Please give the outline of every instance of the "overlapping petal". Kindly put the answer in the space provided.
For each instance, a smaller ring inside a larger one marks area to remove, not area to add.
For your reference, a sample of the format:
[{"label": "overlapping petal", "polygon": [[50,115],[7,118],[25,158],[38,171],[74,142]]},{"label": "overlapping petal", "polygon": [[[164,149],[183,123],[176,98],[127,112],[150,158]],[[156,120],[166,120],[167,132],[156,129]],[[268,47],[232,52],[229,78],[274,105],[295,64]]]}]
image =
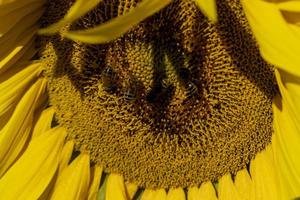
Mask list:
[{"label": "overlapping petal", "polygon": [[32,138],[36,137],[40,135],[50,129],[51,127],[52,122],[54,113],[55,111],[53,107],[48,107],[50,108],[45,109],[41,114],[34,127],[33,133],[32,134]]},{"label": "overlapping petal", "polygon": [[88,196],[88,200],[95,200],[97,199],[97,195],[100,184],[101,179],[103,171],[103,167],[98,166],[100,165],[95,165],[93,168],[93,177],[92,181],[90,185]]},{"label": "overlapping petal", "polygon": [[238,172],[237,173],[234,179],[235,180],[234,183],[236,189],[240,196],[244,198],[242,199],[248,200],[253,199],[254,195],[253,196],[254,192],[253,185],[251,178],[247,169],[243,169]]},{"label": "overlapping petal", "polygon": [[[16,104],[20,99],[24,92],[38,77],[42,69],[41,65],[40,63],[36,63],[28,64],[24,63],[14,69],[11,73],[7,73],[3,74],[0,78],[0,94],[1,92],[0,101],[0,116],[4,114],[15,107]],[[25,68],[22,70],[20,69]]]},{"label": "overlapping petal", "polygon": [[71,139],[70,141],[66,142],[66,143],[63,148],[62,151],[62,152],[59,165],[58,173],[60,174],[68,165],[71,159],[72,153],[73,153],[74,143]]},{"label": "overlapping petal", "polygon": [[125,183],[125,187],[128,199],[130,200],[133,199],[134,196],[138,190],[138,186],[136,184],[132,183]]},{"label": "overlapping petal", "polygon": [[23,20],[31,13],[33,13],[39,10],[43,6],[44,2],[43,0],[39,1],[35,1],[27,4],[22,7],[13,9],[9,12],[7,12],[7,8],[6,10],[7,5],[0,5],[0,17],[4,19],[6,20],[1,20],[0,27],[0,37],[1,37],[15,26],[16,26],[17,23]]},{"label": "overlapping petal", "polygon": [[300,76],[300,61],[299,57],[300,49],[300,27],[295,24],[288,23],[288,21],[284,17],[282,11],[286,10],[289,8],[294,7],[293,11],[299,13],[300,9],[296,10],[299,6],[299,2],[295,1],[286,1],[282,2],[258,0],[242,0],[243,7],[254,34],[258,42],[260,50],[262,55],[267,61],[284,70],[292,74]]},{"label": "overlapping petal", "polygon": [[52,200],[60,199],[71,200],[79,200],[84,199],[87,197],[90,177],[90,167],[89,156],[86,154],[80,154],[69,166],[65,168],[58,178],[58,179],[54,187],[54,191],[51,197]]},{"label": "overlapping petal", "polygon": [[45,87],[46,85],[45,80],[41,79],[34,84],[26,93],[20,101],[13,114],[7,124],[3,128],[0,132],[0,175],[1,177],[19,155],[23,149],[26,142],[27,142],[32,126],[34,110],[42,103],[38,101],[43,100],[45,93]]},{"label": "overlapping petal", "polygon": [[250,168],[251,177],[253,182],[253,187],[255,191],[254,194],[254,199],[272,199],[277,200],[281,199],[279,188],[279,179],[278,174],[275,167],[275,162],[274,160],[272,147],[270,144],[265,150],[257,154],[255,158],[251,163]]},{"label": "overlapping petal", "polygon": [[32,12],[25,17],[21,20],[6,33],[1,37],[0,38],[0,44],[2,47],[0,51],[0,60],[4,59],[7,55],[17,47],[22,40],[23,38],[27,38],[27,44],[37,31],[38,27],[36,24],[37,20],[42,16],[43,10],[42,9],[38,9],[34,12]]},{"label": "overlapping petal", "polygon": [[15,10],[31,4],[37,2],[42,2],[45,0],[1,0],[0,3],[0,11],[1,15],[4,15],[9,13]]},{"label": "overlapping petal", "polygon": [[43,0],[39,1],[35,0],[25,0],[23,1],[16,1],[6,2],[0,5],[0,15],[1,19],[3,19],[0,25],[0,43],[1,47],[0,52],[0,74],[10,68],[14,65],[19,61],[25,61],[31,58],[36,52],[34,48],[34,35],[38,28],[36,23],[42,15],[43,11],[42,7],[44,2]]},{"label": "overlapping petal", "polygon": [[233,199],[237,200],[241,200],[243,199],[238,192],[235,186],[234,185],[233,181],[230,174],[227,174],[223,176],[219,179],[218,192],[218,199],[221,200],[229,200]]},{"label": "overlapping petal", "polygon": [[32,140],[30,144],[22,156],[12,167],[0,180],[0,199],[11,200],[20,199],[24,200],[28,200],[37,199],[42,193],[52,178],[58,166],[59,159],[65,136],[66,136],[66,131],[62,128],[54,128],[39,136]]},{"label": "overlapping petal", "polygon": [[6,20],[1,20],[0,27],[0,43],[2,47],[0,51],[0,74],[15,64],[19,61],[26,61],[30,59],[35,53],[33,37],[36,30],[37,30],[37,26],[34,25],[42,14],[42,7],[45,1],[43,0],[26,0],[22,1],[11,1],[3,2],[0,6],[0,18]]},{"label": "overlapping petal", "polygon": [[280,186],[283,198],[294,198],[300,196],[300,165],[299,156],[300,150],[299,146],[300,142],[300,136],[299,117],[295,111],[291,109],[289,104],[286,100],[286,98],[281,99],[280,97],[277,97],[274,102],[273,108],[274,116],[274,126],[275,134],[272,143],[274,151],[276,166],[277,171],[280,178]]},{"label": "overlapping petal", "polygon": [[34,48],[34,43],[33,34],[31,34],[21,38],[12,48],[12,50],[5,52],[4,52],[3,56],[6,56],[1,60],[0,58],[0,74],[4,73],[6,71],[16,65],[21,65],[18,63],[25,63],[32,58],[37,51],[35,47]]},{"label": "overlapping petal", "polygon": [[204,184],[203,182],[199,188],[195,187],[192,187],[188,189],[188,200],[195,200],[202,199],[213,200],[217,200],[216,192],[214,187],[212,183],[210,182],[205,182]]},{"label": "overlapping petal", "polygon": [[[61,174],[64,170],[66,168],[67,168],[71,158],[73,151],[74,144],[72,140],[66,142],[61,150],[60,156],[59,159],[59,163],[55,175],[39,199],[40,200],[49,200],[54,190],[55,186],[56,182],[57,184],[57,179]],[[52,108],[45,110],[44,112],[40,118],[37,124],[36,123],[35,131],[40,129],[40,128],[44,128],[48,129],[49,116],[51,119],[52,109]],[[39,129],[39,122],[43,123],[42,122],[42,121],[44,118],[46,123],[43,127],[41,123],[41,125]],[[35,137],[37,137],[37,135],[32,136]],[[39,135],[42,134],[44,133],[39,133]]]}]

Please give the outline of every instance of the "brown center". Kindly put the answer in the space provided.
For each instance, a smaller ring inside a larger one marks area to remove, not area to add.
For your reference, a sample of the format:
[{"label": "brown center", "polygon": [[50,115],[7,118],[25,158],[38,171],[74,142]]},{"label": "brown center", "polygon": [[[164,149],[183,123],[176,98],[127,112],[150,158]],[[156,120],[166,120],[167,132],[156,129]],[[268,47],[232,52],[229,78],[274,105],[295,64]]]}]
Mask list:
[{"label": "brown center", "polygon": [[[228,172],[235,174],[239,170],[246,167],[250,160],[270,142],[272,133],[272,114],[271,101],[276,92],[276,85],[272,67],[262,60],[238,0],[218,0],[218,24],[213,25],[200,11],[192,0],[175,0],[168,7],[134,27],[125,35],[108,44],[90,45],[64,39],[60,35],[40,38],[39,43],[41,47],[40,55],[43,62],[46,63],[45,76],[49,81],[49,90],[50,104],[56,108],[56,121],[68,129],[70,139],[74,139],[78,150],[90,152],[92,161],[102,164],[107,172],[116,172],[122,174],[126,180],[136,183],[143,187],[156,188],[182,187],[198,185],[204,181],[217,179]],[[137,0],[122,0],[118,1],[104,0],[95,9],[67,28],[76,29],[89,28],[130,11],[137,4]],[[73,2],[69,0],[48,1],[47,10],[41,22],[42,27],[61,19]]]}]

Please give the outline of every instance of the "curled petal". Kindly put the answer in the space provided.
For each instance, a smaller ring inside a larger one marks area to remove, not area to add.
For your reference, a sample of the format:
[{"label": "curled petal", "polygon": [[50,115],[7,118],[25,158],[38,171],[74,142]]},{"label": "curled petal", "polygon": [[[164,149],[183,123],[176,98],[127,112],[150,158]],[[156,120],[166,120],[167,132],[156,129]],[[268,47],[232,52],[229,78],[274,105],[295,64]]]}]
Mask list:
[{"label": "curled petal", "polygon": [[75,40],[81,41],[87,43],[97,44],[102,43],[106,43],[120,36],[125,33],[131,28],[136,25],[143,20],[160,10],[171,2],[171,0],[144,0],[138,4],[136,8],[133,9],[127,13],[122,16],[117,17],[105,23],[90,29],[84,30],[66,32],[64,36],[70,39]]},{"label": "curled petal", "polygon": [[42,34],[52,34],[57,32],[66,25],[71,23],[78,19],[87,13],[99,4],[102,0],[77,0],[74,4],[69,10],[67,14],[63,19],[56,23],[44,29],[39,30],[39,33]]}]

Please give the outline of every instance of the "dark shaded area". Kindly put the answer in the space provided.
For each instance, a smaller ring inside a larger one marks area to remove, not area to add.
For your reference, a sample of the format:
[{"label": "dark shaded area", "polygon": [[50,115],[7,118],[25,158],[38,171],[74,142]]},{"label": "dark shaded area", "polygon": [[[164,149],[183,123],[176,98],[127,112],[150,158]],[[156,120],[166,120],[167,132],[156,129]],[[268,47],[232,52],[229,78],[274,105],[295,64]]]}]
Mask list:
[{"label": "dark shaded area", "polygon": [[[120,65],[121,70],[126,71],[126,76],[119,74],[118,81],[110,84],[116,88],[109,92],[123,98],[129,103],[134,102],[135,98],[144,98],[147,100],[142,102],[140,108],[135,111],[137,116],[141,116],[141,120],[145,120],[145,113],[158,124],[162,121],[168,121],[170,126],[175,126],[170,128],[171,132],[177,132],[175,128],[181,126],[167,117],[168,107],[173,97],[175,89],[173,85],[167,85],[163,82],[166,78],[166,65],[164,56],[166,56],[176,71],[178,80],[187,92],[188,97],[184,103],[193,105],[196,99],[203,101],[202,94],[204,88],[208,91],[208,84],[207,80],[203,79],[205,73],[201,66],[204,58],[208,52],[202,50],[197,46],[192,46],[190,51],[185,47],[186,39],[183,33],[178,32],[177,26],[183,26],[184,20],[176,18],[177,11],[169,10],[171,6],[164,9],[155,15],[142,22],[137,29],[141,28],[145,30],[143,35],[135,35],[135,29],[113,42],[107,44],[97,45],[86,45],[82,44],[82,51],[85,55],[83,60],[89,62],[93,58],[93,65],[84,66],[80,70],[77,66],[73,66],[71,60],[74,49],[74,42],[54,35],[52,39],[58,60],[57,67],[54,68],[54,73],[56,77],[67,75],[73,84],[80,92],[83,99],[88,93],[83,89],[96,83],[101,79],[101,75],[106,68],[110,66],[107,62],[107,56],[110,51],[112,59]],[[219,23],[218,27],[221,36],[226,44],[231,47],[228,52],[233,58],[235,66],[257,85],[266,95],[270,95],[270,88],[274,88],[275,81],[272,70],[267,63],[263,65],[255,66],[255,63],[264,63],[261,57],[255,56],[254,62],[245,62],[244,56],[251,56],[251,52],[256,48],[253,38],[244,27],[240,24],[239,20],[225,1],[219,0],[218,5],[219,15]],[[151,44],[153,48],[154,79],[151,91],[145,95],[145,88],[143,88],[142,83],[137,83],[138,88],[134,88],[132,82],[137,82],[134,76],[128,71],[128,64],[125,59],[118,59],[127,55],[114,54],[114,47],[118,47],[117,51],[121,52],[125,47],[126,42],[135,42],[135,40],[141,40],[145,43]],[[91,12],[72,25],[71,29],[91,28],[97,24],[100,24],[118,15],[117,10],[118,1],[113,4],[104,1],[92,12]],[[199,24],[192,25],[192,31],[198,36],[192,39],[192,44],[196,44],[205,46],[206,40],[201,28],[204,22],[202,21],[205,17],[199,12],[196,16],[199,20]],[[122,79],[133,79],[133,81],[129,80],[124,92],[122,83]],[[215,104],[214,109],[220,109],[222,104]],[[185,59],[192,58],[188,60],[188,65],[186,68]],[[271,96],[274,95],[276,91],[272,91]],[[271,76],[264,76],[265,72]],[[159,130],[158,126],[152,128]],[[256,55],[260,55],[257,49]]]},{"label": "dark shaded area", "polygon": [[[191,107],[197,103],[196,100],[205,102],[202,94],[204,89],[208,90],[208,81],[202,67],[203,58],[209,53],[197,45],[205,46],[207,41],[206,39],[207,35],[202,30],[206,22],[202,22],[205,17],[201,12],[196,13],[195,17],[199,23],[192,25],[192,31],[196,36],[193,38],[187,38],[183,33],[179,32],[178,27],[184,26],[185,20],[176,18],[178,10],[172,10],[172,4],[155,15],[142,22],[139,26],[134,28],[127,34],[108,44],[94,45],[80,44],[82,53],[84,53],[83,62],[92,64],[85,65],[81,68],[72,64],[71,59],[75,51],[74,46],[74,42],[57,36],[52,36],[51,40],[56,52],[58,59],[57,66],[53,69],[56,77],[67,75],[74,86],[81,94],[82,98],[90,94],[84,89],[97,84],[100,80],[106,88],[114,88],[107,92],[122,98],[129,104],[138,102],[139,106],[135,106],[133,111],[143,121],[153,121],[160,126],[161,122],[168,122],[168,127],[161,127],[153,126],[154,132],[167,128],[170,132],[178,134],[185,131],[178,130],[178,127],[184,127],[178,122],[173,121],[168,115],[168,107],[174,95],[175,89],[174,85],[163,83],[167,77],[166,70],[165,55],[177,73],[177,79],[187,92],[186,107],[179,114],[184,115]],[[219,0],[218,5],[219,23],[217,27],[224,42],[230,48],[226,49],[233,59],[233,64],[264,92],[272,98],[276,91],[270,92],[270,88],[274,88],[275,80],[272,70],[268,64],[263,61],[256,50],[253,62],[245,62],[244,56],[252,56],[252,51],[256,48],[253,38],[241,23],[232,10],[225,1]],[[119,52],[125,52],[126,41],[135,44],[135,40],[143,41],[146,44],[152,45],[153,49],[153,58],[154,66],[153,79],[153,84],[150,91],[146,94],[142,83],[137,81],[128,69],[129,65],[126,60],[126,56]],[[118,7],[119,1],[114,1],[114,3],[103,1],[91,12],[72,25],[70,29],[80,29],[93,27],[117,16]],[[103,78],[103,73],[109,65],[116,72],[117,80],[107,80],[105,85]],[[218,102],[213,109],[221,110],[222,105]],[[255,66],[256,63],[266,63],[263,65]],[[117,65],[112,65],[107,61],[109,60]],[[185,46],[191,45],[190,50]],[[209,108],[205,109],[209,115]],[[186,67],[186,61],[188,57],[188,64]],[[265,77],[266,73],[271,75]],[[124,81],[129,82],[124,85]],[[173,4],[179,3],[175,1]]]},{"label": "dark shaded area", "polygon": [[132,199],[135,200],[140,200],[144,191],[143,189],[138,189],[138,191],[137,191]]},{"label": "dark shaded area", "polygon": [[[241,72],[250,80],[259,87],[262,92],[271,99],[274,97],[278,90],[270,91],[270,88],[276,88],[276,81],[275,77],[274,72],[270,64],[263,60],[257,47],[252,34],[250,34],[251,30],[247,30],[248,26],[242,25],[240,20],[229,5],[225,1],[221,0],[217,0],[218,18],[218,28],[220,32],[220,36],[223,38],[223,42],[230,48],[226,49],[229,54],[232,58],[234,64],[238,69]],[[245,62],[244,56],[250,56],[254,59],[250,62]],[[237,9],[242,9],[241,5],[239,5]],[[246,21],[246,17],[244,16],[244,17]]]},{"label": "dark shaded area", "polygon": [[[55,76],[58,77],[67,75],[74,86],[81,94],[82,98],[89,94],[84,89],[96,83],[101,80],[101,76],[108,66],[113,68],[117,74],[119,70],[114,68],[120,66],[113,66],[107,63],[108,58],[107,54],[112,54],[108,57],[115,57],[113,62],[117,63],[122,66],[122,70],[127,72],[127,76],[119,74],[118,80],[114,83],[117,89],[108,92],[122,98],[129,103],[136,102],[134,98],[139,98],[142,96],[147,100],[142,102],[138,99],[141,106],[135,108],[136,115],[140,117],[142,121],[154,121],[148,119],[153,119],[158,126],[153,126],[153,132],[160,132],[160,129],[167,129],[171,132],[177,134],[182,131],[175,128],[182,126],[168,117],[168,107],[174,95],[175,89],[174,85],[166,85],[163,80],[167,78],[166,71],[165,55],[169,59],[177,74],[177,78],[185,89],[189,92],[190,81],[192,82],[197,92],[192,92],[186,102],[186,104],[194,104],[196,99],[200,99],[203,84],[203,80],[199,79],[201,71],[197,65],[201,65],[202,61],[199,52],[188,52],[183,46],[185,37],[177,31],[177,25],[183,25],[184,21],[173,23],[176,13],[167,7],[158,14],[151,17],[139,25],[145,29],[144,35],[136,35],[137,39],[131,37],[135,37],[135,30],[132,31],[113,42],[107,44],[95,45],[81,44],[81,50],[84,54],[83,61],[87,61],[94,60],[94,66],[87,65],[79,69],[78,66],[73,66],[71,59],[75,51],[74,46],[74,42],[57,36],[52,36],[51,40],[58,58],[57,66],[53,68]],[[135,77],[128,71],[128,63],[123,59],[118,59],[127,55],[114,54],[114,50],[117,46],[117,51],[120,52],[125,48],[125,43],[130,41],[134,43],[134,39],[142,40],[144,42],[152,45],[153,49],[154,74],[153,75],[154,79],[151,91],[146,95],[142,83],[136,83]],[[112,18],[117,16],[116,8],[108,7],[108,2],[104,1],[94,10],[97,12],[91,12],[72,25],[71,29],[91,28],[97,24],[100,24]],[[129,85],[127,90],[122,89],[123,86],[121,80],[127,78],[133,79],[129,83],[135,82],[138,86],[138,94],[134,94],[132,91],[133,84]],[[185,63],[186,55],[194,59],[189,60],[188,68],[184,67]],[[160,127],[163,121],[168,123],[168,127]],[[153,29],[153,24],[159,23],[158,29]],[[199,11],[198,17],[203,19],[203,15]],[[169,18],[165,18],[166,15],[173,16]],[[107,12],[102,12],[104,7]],[[118,1],[113,5],[118,5]],[[107,13],[113,13],[108,16]],[[206,41],[198,41],[202,43]]]}]

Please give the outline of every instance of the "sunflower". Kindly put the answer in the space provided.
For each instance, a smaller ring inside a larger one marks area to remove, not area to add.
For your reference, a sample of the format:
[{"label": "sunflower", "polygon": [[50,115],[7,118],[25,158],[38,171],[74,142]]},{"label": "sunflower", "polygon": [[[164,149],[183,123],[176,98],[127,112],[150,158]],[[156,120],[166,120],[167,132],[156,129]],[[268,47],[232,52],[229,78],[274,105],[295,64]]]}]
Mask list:
[{"label": "sunflower", "polygon": [[298,105],[300,74],[296,67],[300,62],[298,57],[300,42],[299,20],[300,2],[289,0],[174,0],[76,0],[0,0],[0,177],[0,199],[10,200],[21,199],[79,199],[120,200],[139,199],[143,200],[254,199],[292,199],[300,196],[300,135],[298,117],[300,110]]}]

